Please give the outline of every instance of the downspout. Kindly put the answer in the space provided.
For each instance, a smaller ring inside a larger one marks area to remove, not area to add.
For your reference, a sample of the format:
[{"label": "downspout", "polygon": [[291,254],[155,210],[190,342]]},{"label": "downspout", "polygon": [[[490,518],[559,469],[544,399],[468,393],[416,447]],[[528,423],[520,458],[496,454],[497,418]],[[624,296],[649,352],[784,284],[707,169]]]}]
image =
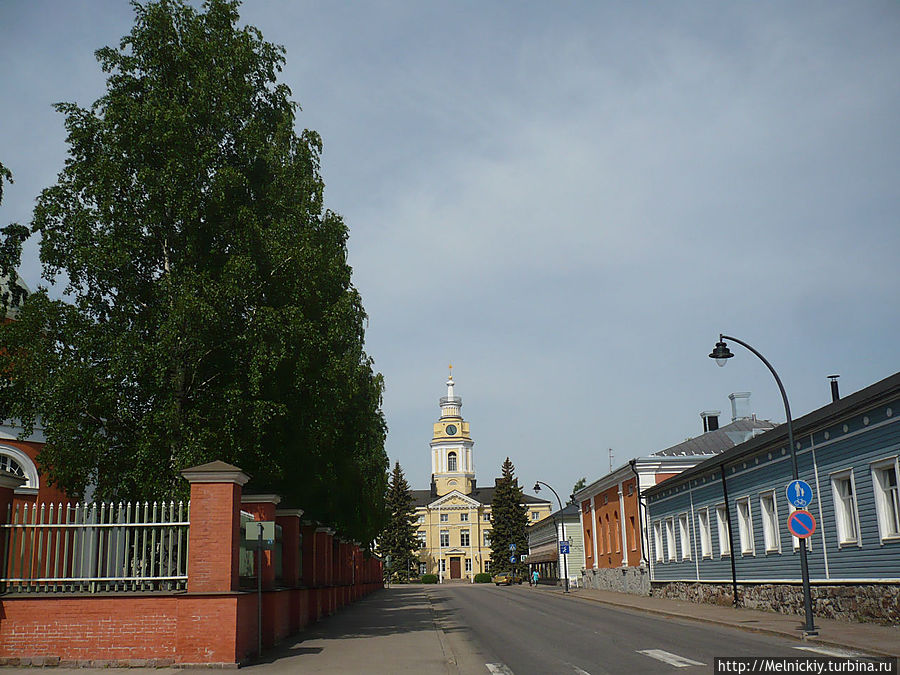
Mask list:
[{"label": "downspout", "polygon": [[642,502],[640,483],[640,477],[636,469],[636,459],[631,459],[629,464],[636,478],[636,486],[638,506],[638,529],[640,533],[641,541],[641,564],[646,563],[649,570],[649,558],[645,556],[647,549],[648,543],[645,539],[645,529],[643,525],[642,512],[642,506],[646,509],[646,504]]},{"label": "downspout", "polygon": [[735,607],[740,607],[739,602],[736,577],[736,571],[735,552],[731,520],[730,507],[728,497],[724,463],[720,465],[723,494],[728,531],[733,591],[733,603]]}]

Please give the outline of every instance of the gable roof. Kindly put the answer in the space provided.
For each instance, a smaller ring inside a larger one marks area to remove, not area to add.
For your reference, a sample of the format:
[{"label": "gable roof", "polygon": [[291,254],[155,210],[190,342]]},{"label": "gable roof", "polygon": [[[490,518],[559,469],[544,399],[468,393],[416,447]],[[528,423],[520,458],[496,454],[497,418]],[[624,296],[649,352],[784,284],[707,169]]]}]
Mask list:
[{"label": "gable roof", "polygon": [[699,436],[688,439],[680,443],[652,454],[652,456],[684,456],[717,454],[725,451],[765,431],[773,429],[775,425],[770,420],[762,420],[754,418],[741,418],[715,430],[706,432]]}]

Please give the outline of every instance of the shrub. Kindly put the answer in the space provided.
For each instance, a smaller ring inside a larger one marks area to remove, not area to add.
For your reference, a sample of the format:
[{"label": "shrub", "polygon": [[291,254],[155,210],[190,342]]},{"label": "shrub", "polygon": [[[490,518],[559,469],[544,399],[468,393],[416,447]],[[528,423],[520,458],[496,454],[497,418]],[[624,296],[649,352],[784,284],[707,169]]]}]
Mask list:
[{"label": "shrub", "polygon": [[424,574],[421,578],[421,583],[426,584],[436,584],[438,580],[437,575],[433,574]]},{"label": "shrub", "polygon": [[475,575],[474,580],[475,583],[491,583],[491,575],[488,573],[479,573]]}]

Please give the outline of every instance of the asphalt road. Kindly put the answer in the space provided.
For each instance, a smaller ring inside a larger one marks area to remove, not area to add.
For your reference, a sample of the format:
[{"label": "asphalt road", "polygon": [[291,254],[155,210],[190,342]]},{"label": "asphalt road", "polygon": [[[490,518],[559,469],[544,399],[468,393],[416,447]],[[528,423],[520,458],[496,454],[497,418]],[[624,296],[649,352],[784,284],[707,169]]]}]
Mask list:
[{"label": "asphalt road", "polygon": [[827,655],[810,651],[799,642],[732,629],[617,609],[557,592],[527,586],[499,587],[479,585],[447,585],[427,588],[437,619],[455,655],[459,673],[501,673],[519,675],[633,673],[709,673],[713,671],[714,658],[728,656],[778,656],[809,657]]}]

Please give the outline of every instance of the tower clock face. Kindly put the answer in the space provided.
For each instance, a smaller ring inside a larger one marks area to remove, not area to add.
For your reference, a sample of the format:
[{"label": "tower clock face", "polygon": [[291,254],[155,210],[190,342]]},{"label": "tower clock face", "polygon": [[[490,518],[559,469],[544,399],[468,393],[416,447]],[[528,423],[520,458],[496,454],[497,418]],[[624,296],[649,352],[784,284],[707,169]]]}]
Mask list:
[{"label": "tower clock face", "polygon": [[455,435],[457,432],[457,428],[455,425],[451,424],[446,426],[445,430],[448,435]]}]

